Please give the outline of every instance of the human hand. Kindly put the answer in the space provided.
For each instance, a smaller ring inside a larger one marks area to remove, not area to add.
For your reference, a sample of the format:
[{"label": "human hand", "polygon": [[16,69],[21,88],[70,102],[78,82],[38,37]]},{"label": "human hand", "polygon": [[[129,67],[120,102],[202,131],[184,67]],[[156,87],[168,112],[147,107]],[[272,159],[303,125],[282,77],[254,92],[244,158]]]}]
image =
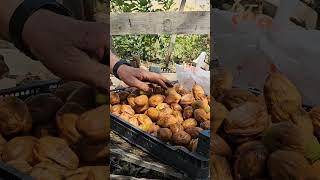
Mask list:
[{"label": "human hand", "polygon": [[144,91],[150,91],[149,86],[142,82],[152,82],[158,84],[162,87],[165,88],[172,87],[172,84],[165,77],[160,74],[147,71],[142,69],[132,67],[125,65],[123,65],[119,67],[118,72],[117,72],[120,79],[129,86],[138,88]]},{"label": "human hand", "polygon": [[68,80],[81,81],[105,90],[109,90],[110,87],[108,83],[110,71],[108,66],[99,63],[92,59],[102,59],[103,57],[104,49],[108,49],[109,41],[108,42],[109,35],[107,25],[101,23],[80,21],[69,17],[62,16],[46,10],[39,10],[30,17],[25,24],[22,36],[24,42],[30,49],[33,55],[43,63],[48,69],[61,78]]}]

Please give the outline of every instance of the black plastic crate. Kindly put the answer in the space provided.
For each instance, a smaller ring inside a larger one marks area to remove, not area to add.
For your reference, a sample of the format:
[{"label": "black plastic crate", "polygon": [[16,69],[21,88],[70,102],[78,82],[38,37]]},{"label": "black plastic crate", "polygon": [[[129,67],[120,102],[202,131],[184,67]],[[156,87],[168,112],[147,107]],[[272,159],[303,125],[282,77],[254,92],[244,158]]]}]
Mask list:
[{"label": "black plastic crate", "polygon": [[196,154],[197,153],[205,157],[210,157],[210,130],[202,130],[204,131],[200,132],[198,140],[198,145],[196,150]]},{"label": "black plastic crate", "polygon": [[[55,89],[60,85],[62,84],[62,80],[44,80],[46,81],[41,81],[29,84],[30,85],[24,85],[12,88],[0,90],[0,97],[13,96],[17,97],[24,100],[25,99],[33,95],[36,95],[42,93],[46,93],[51,92]],[[5,164],[5,163],[0,161],[0,179],[9,180],[34,180],[34,178],[33,178],[27,174],[21,172],[14,168],[9,165]]]},{"label": "black plastic crate", "polygon": [[55,89],[60,85],[62,84],[62,81],[57,79],[55,80],[46,80],[33,83],[32,83],[28,85],[24,85],[12,88],[0,90],[0,97],[11,96],[15,96],[21,99],[25,99],[29,97],[29,96],[36,95],[40,93],[46,93],[51,92]]},{"label": "black plastic crate", "polygon": [[183,172],[190,179],[209,180],[209,156],[204,156],[197,153],[193,153],[186,149],[175,146],[172,146],[163,142],[157,138],[149,134],[144,132],[128,123],[122,120],[118,117],[114,115],[110,114],[111,125],[111,129],[117,134],[123,138],[130,143],[150,154],[161,161]]},{"label": "black plastic crate", "polygon": [[9,180],[36,180],[27,174],[23,173],[8,165],[3,162],[0,161],[0,179]]}]

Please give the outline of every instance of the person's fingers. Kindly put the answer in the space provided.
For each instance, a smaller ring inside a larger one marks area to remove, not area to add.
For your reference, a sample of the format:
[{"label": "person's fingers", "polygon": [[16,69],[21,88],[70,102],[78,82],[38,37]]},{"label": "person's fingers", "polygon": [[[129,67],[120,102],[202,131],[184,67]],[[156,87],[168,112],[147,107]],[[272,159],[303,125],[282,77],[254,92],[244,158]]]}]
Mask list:
[{"label": "person's fingers", "polygon": [[128,85],[132,86],[144,91],[148,92],[150,91],[150,87],[145,83],[141,81],[136,78],[133,78]]},{"label": "person's fingers", "polygon": [[168,80],[163,76],[161,74],[155,73],[151,73],[145,76],[149,77],[148,76],[150,77],[148,79],[153,82],[158,84],[162,87],[166,89],[169,87],[173,87],[172,86],[169,80]]},{"label": "person's fingers", "polygon": [[168,87],[173,87],[172,83],[165,77],[164,76],[160,74],[161,78],[165,83]]}]

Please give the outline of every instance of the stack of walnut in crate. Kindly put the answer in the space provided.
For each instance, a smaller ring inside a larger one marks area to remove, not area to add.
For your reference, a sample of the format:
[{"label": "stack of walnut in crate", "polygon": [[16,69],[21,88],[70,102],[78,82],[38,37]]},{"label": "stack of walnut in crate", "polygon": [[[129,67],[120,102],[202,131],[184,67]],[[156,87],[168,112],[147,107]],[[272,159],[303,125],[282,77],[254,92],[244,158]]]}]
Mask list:
[{"label": "stack of walnut in crate", "polygon": [[108,105],[96,105],[95,100],[96,90],[85,84],[78,82],[67,82],[59,87],[52,93],[48,93],[35,95],[23,100],[16,97],[5,97],[0,100],[0,148],[1,160],[22,172],[29,174],[37,180],[47,179],[62,180],[104,180],[109,174],[109,168],[107,165],[107,158],[109,154],[108,148],[106,144],[109,138],[109,124],[107,119],[108,113]]},{"label": "stack of walnut in crate", "polygon": [[271,71],[265,81],[263,92],[259,95],[253,94],[248,89],[233,88],[233,78],[231,73],[224,68],[220,67],[214,70],[213,88],[211,93],[213,97],[213,106],[211,130],[211,175],[213,179],[222,180],[251,180],[262,179],[283,180],[294,179],[315,180],[320,178],[320,145],[318,140],[320,137],[320,107],[314,107],[309,113],[302,107],[303,103],[302,97],[297,87],[283,74],[277,70]]}]

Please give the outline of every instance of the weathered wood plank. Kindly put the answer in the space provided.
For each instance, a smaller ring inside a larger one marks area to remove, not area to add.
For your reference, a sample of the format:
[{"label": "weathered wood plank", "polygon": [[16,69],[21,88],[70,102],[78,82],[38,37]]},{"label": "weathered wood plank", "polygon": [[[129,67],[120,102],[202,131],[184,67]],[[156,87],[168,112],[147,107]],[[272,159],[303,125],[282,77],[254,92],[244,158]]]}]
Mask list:
[{"label": "weathered wood plank", "polygon": [[145,160],[140,157],[128,152],[126,152],[121,149],[110,149],[111,154],[113,157],[117,157],[124,161],[149,169],[155,171],[160,172],[167,175],[174,177],[178,179],[183,179],[184,176],[182,174],[178,173],[169,166],[160,163],[154,162],[149,162]]},{"label": "weathered wood plank", "polygon": [[127,176],[117,175],[111,174],[110,177],[111,180],[155,180],[157,179],[152,179],[138,178]]},{"label": "weathered wood plank", "polygon": [[[111,27],[111,35],[146,34],[210,34],[210,11],[190,11],[188,12],[162,12],[140,13],[128,13],[112,14],[110,19]],[[108,19],[109,15],[102,13],[98,13],[96,16],[96,21],[108,23]]]}]

